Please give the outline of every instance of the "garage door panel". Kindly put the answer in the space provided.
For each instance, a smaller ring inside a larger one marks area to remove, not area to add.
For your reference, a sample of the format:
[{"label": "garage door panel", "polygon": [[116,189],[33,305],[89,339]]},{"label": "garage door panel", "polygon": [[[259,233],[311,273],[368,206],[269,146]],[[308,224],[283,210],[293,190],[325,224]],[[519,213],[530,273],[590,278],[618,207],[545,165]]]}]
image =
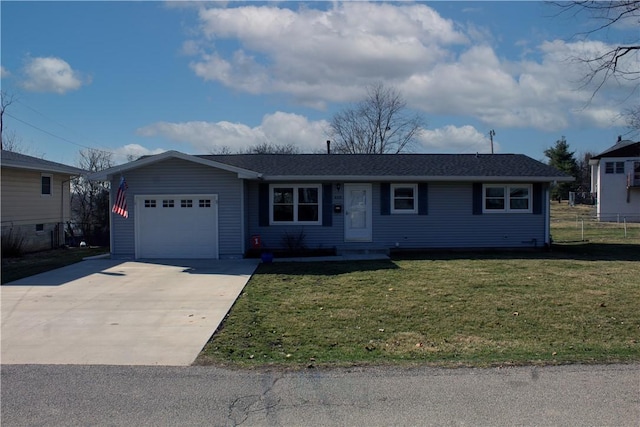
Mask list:
[{"label": "garage door panel", "polygon": [[217,201],[217,195],[164,195],[162,196],[136,196],[137,241],[136,252],[138,258],[218,258]]}]

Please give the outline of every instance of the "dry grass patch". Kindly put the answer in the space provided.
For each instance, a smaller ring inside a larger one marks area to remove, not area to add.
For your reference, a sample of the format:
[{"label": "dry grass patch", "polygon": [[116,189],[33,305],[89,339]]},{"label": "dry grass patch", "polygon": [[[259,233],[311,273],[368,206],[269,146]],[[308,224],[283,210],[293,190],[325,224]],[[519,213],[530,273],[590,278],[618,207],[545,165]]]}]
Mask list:
[{"label": "dry grass patch", "polygon": [[431,255],[432,259],[404,259],[353,263],[283,264],[261,265],[223,325],[203,351],[198,363],[229,363],[244,366],[277,365],[297,366],[318,365],[379,364],[414,362],[443,365],[475,365],[627,361],[640,359],[640,286],[637,279],[640,269],[639,262],[581,259],[573,254],[554,253],[474,254],[474,260],[467,254]]}]

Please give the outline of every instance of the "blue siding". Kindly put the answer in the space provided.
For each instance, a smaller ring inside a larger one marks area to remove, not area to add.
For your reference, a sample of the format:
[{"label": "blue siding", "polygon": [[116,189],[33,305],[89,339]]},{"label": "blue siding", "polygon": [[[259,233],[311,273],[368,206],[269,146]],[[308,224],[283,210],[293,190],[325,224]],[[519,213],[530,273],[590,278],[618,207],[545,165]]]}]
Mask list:
[{"label": "blue siding", "polygon": [[[289,226],[283,225],[259,226],[259,192],[257,183],[251,182],[248,186],[248,235],[260,235],[266,247],[282,248],[282,238],[285,233],[298,233],[302,230],[306,236],[305,243],[308,248],[320,248],[335,247],[339,250],[360,249],[403,248],[408,249],[439,248],[511,248],[543,246],[545,241],[545,214],[488,214],[474,215],[472,183],[428,183],[428,215],[390,214],[388,208],[381,205],[381,183],[374,183],[372,195],[373,211],[373,241],[369,243],[344,242],[344,215],[332,213],[332,226]],[[343,189],[339,190],[333,185],[333,202],[342,205]]]},{"label": "blue siding", "polygon": [[[241,202],[243,181],[237,178],[236,174],[178,159],[170,159],[125,173],[128,186],[127,201],[129,216],[128,220],[112,213],[112,241],[111,252],[114,257],[133,258],[135,254],[135,212],[134,195],[185,194],[218,194],[218,220],[219,254],[220,258],[241,256],[244,250],[242,228],[244,217],[241,211]],[[115,197],[115,190],[119,184],[120,176],[112,178],[111,206]]]}]

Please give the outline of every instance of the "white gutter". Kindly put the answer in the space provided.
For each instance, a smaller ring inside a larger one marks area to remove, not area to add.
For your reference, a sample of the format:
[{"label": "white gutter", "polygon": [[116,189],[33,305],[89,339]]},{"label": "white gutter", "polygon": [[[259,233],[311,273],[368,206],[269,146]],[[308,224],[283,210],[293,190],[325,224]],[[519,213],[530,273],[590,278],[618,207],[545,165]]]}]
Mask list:
[{"label": "white gutter", "polygon": [[527,182],[525,183],[537,182],[545,183],[552,182],[571,182],[576,180],[572,177],[557,177],[525,176],[521,177],[507,176],[430,176],[426,175],[414,176],[390,176],[356,175],[339,176],[333,175],[274,175],[272,176],[266,175],[261,178],[266,181],[294,182],[307,181],[331,181],[354,182],[441,182],[483,182],[487,183],[492,182]]}]

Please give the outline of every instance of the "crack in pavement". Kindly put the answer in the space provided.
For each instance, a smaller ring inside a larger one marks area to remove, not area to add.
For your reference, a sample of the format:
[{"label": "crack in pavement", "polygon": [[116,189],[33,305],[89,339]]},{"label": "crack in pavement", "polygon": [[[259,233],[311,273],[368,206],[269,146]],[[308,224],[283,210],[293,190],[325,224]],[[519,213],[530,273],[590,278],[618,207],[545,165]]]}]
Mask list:
[{"label": "crack in pavement", "polygon": [[[267,418],[273,418],[275,415],[272,409],[277,407],[281,403],[281,398],[272,396],[272,390],[279,380],[282,379],[282,372],[277,376],[265,376],[263,383],[263,389],[262,394],[257,394],[242,396],[234,400],[229,406],[228,421],[227,425],[230,427],[236,427],[241,425],[248,419],[250,415],[264,411]],[[276,419],[270,424],[275,425]]]}]

